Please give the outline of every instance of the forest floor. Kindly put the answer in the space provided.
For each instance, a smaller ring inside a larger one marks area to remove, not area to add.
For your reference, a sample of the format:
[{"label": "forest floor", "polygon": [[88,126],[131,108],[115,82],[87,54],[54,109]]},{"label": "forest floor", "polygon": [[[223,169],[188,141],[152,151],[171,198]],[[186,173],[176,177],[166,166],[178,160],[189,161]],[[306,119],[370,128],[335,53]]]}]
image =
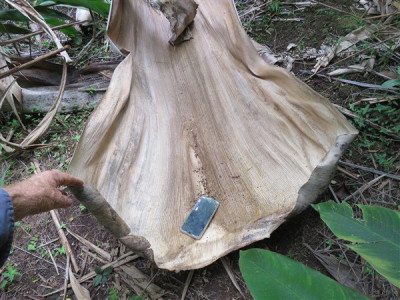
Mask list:
[{"label": "forest floor", "polygon": [[[397,69],[400,65],[399,38],[383,42],[389,31],[399,31],[400,16],[396,15],[383,25],[384,18],[372,18],[363,10],[358,10],[357,1],[339,0],[329,0],[313,5],[296,5],[291,1],[262,1],[238,0],[237,6],[244,28],[252,38],[262,45],[267,45],[280,61],[276,64],[290,69],[294,74],[347,113],[348,120],[361,132],[341,160],[355,165],[341,165],[331,182],[330,189],[318,198],[318,202],[345,199],[356,209],[356,204],[378,205],[398,210],[400,206],[400,182],[357,167],[362,166],[388,174],[400,174],[400,115],[399,92],[392,92],[376,87],[391,78],[397,78]],[[378,274],[352,251],[345,247],[345,242],[335,237],[330,231],[313,208],[309,207],[304,212],[281,225],[269,238],[248,246],[275,251],[302,263],[328,276],[332,276],[326,265],[321,263],[317,255],[333,255],[339,264],[345,264],[350,268],[361,292],[377,299],[400,299],[400,291]],[[16,280],[0,290],[0,299],[42,299],[44,295],[64,286],[65,271],[61,268],[56,269],[54,264],[65,268],[66,256],[50,214],[46,213],[26,218],[16,224],[14,243],[8,266],[20,273]],[[58,113],[48,133],[39,142],[54,146],[11,154],[1,153],[0,176],[4,174],[4,184],[10,184],[31,176],[39,165],[42,170],[55,168],[66,170],[92,108],[78,113]],[[66,233],[81,270],[79,274],[85,274],[107,261],[92,253],[70,234],[67,230],[79,235],[112,255],[114,260],[128,251],[111,234],[107,232],[85,208],[76,201],[71,208],[59,211],[63,229]],[[196,271],[188,288],[186,299],[212,299],[227,300],[243,298],[232,283],[220,260],[207,267]],[[175,273],[157,269],[152,263],[143,258],[137,258],[131,264],[140,270],[156,285],[165,290],[164,299],[180,299],[189,271]],[[382,29],[352,47],[351,52],[335,56],[330,65],[321,68],[318,74],[311,76],[311,71],[317,62],[312,54],[328,47],[334,47],[346,35],[356,29],[371,24],[379,25]],[[130,283],[123,280],[123,273],[116,267],[111,274],[104,274],[104,282],[97,285],[92,279],[83,283],[94,299],[132,299],[137,293]],[[13,142],[19,142],[26,134],[12,113],[0,113],[1,132],[5,137],[13,130]],[[228,262],[241,289],[247,299],[252,299],[240,274],[238,263],[239,251],[235,251],[227,256]],[[359,64],[372,59],[374,63],[370,69],[361,72],[328,77],[328,72],[351,65]],[[31,113],[21,116],[29,132],[42,120],[43,114]],[[106,60],[111,55],[99,46],[87,62]],[[63,291],[53,294],[47,299],[62,299]],[[68,289],[68,298],[74,298],[72,291]]]}]

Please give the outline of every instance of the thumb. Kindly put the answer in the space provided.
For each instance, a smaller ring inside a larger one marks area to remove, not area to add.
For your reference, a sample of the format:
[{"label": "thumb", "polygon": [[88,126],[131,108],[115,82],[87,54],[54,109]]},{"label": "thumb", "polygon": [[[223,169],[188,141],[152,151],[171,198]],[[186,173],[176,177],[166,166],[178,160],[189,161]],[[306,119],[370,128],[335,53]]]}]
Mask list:
[{"label": "thumb", "polygon": [[58,192],[55,199],[55,203],[54,203],[56,207],[54,208],[66,208],[72,205],[73,201],[71,198],[65,195],[63,195],[61,191],[58,191]]}]

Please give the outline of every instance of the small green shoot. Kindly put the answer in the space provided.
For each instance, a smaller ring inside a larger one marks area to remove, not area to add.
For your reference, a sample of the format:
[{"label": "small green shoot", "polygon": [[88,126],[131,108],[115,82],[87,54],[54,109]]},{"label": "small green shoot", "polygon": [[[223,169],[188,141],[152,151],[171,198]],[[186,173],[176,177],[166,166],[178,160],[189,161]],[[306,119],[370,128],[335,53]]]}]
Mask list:
[{"label": "small green shoot", "polygon": [[21,275],[18,271],[16,267],[15,269],[11,264],[8,263],[6,267],[7,271],[4,272],[0,275],[4,278],[3,279],[0,285],[0,289],[5,289],[6,286],[14,281],[16,276],[20,276]]},{"label": "small green shoot", "polygon": [[36,251],[37,249],[37,245],[39,238],[36,234],[34,237],[32,237],[28,245],[27,250],[30,251]]},{"label": "small green shoot", "polygon": [[93,285],[95,287],[100,286],[98,285],[106,283],[113,271],[113,269],[112,267],[108,267],[103,270],[99,267],[95,267],[96,277],[94,278]]}]

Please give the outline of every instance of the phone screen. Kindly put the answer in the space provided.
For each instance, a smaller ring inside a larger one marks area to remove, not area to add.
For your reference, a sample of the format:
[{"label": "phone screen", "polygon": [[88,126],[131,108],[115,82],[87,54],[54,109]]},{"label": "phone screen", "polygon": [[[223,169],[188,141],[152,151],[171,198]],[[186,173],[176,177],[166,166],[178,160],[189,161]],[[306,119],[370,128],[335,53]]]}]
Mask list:
[{"label": "phone screen", "polygon": [[182,232],[196,239],[200,239],[204,233],[215,213],[219,205],[219,202],[211,198],[206,197],[202,196],[197,202],[187,218],[181,228]]}]

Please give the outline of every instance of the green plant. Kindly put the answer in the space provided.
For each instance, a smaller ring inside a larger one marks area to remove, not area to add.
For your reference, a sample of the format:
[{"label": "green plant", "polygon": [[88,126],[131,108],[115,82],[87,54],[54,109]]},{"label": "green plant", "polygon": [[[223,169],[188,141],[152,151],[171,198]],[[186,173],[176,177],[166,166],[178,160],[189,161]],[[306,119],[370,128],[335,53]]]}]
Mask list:
[{"label": "green plant", "polygon": [[112,285],[109,291],[109,293],[108,300],[115,300],[120,299],[121,295],[121,291],[119,291],[113,286]]},{"label": "green plant", "polygon": [[5,183],[5,179],[8,173],[10,166],[7,166],[6,170],[4,171],[0,178],[0,187],[2,187]]},{"label": "green plant", "polygon": [[398,67],[397,72],[398,79],[392,79],[385,81],[382,85],[382,87],[389,88],[400,87],[400,67]]},{"label": "green plant", "polygon": [[372,266],[376,271],[387,279],[396,286],[400,288],[400,229],[400,212],[381,207],[361,205],[356,205],[361,209],[364,219],[355,219],[350,205],[346,203],[338,204],[332,201],[329,201],[312,206],[319,212],[322,219],[336,236],[352,243],[345,246],[356,252]]},{"label": "green plant", "polygon": [[93,96],[96,91],[96,88],[94,87],[89,87],[88,89],[88,93]]},{"label": "green plant", "polygon": [[1,281],[0,288],[4,290],[8,283],[12,283],[14,280],[16,276],[20,276],[21,275],[18,271],[16,267],[15,269],[11,264],[7,263],[6,269],[8,270],[4,272],[0,275],[3,277],[2,283]]},{"label": "green plant", "polygon": [[60,229],[66,229],[67,227],[65,223],[63,222],[61,222],[60,227]]},{"label": "green plant", "polygon": [[[69,21],[73,19],[65,14],[53,8],[56,7],[65,6],[77,8],[78,7],[88,9],[100,15],[105,18],[107,17],[110,6],[109,2],[101,0],[53,0],[49,1],[45,0],[40,0],[36,1],[30,1],[35,10],[41,15],[50,26],[53,26],[65,24],[65,21]],[[25,34],[30,32],[29,29],[20,27],[7,23],[2,23],[8,21],[28,23],[29,19],[23,15],[16,9],[0,9],[0,33],[4,33]],[[59,30],[75,40],[80,37],[80,33],[73,27],[68,27]]]},{"label": "green plant", "polygon": [[31,164],[28,168],[28,174],[33,174],[36,169],[36,166],[32,164],[32,166]]},{"label": "green plant", "polygon": [[95,267],[96,277],[94,278],[93,285],[95,287],[101,284],[106,283],[108,279],[112,273],[113,272],[113,268],[112,267],[108,267],[103,270],[99,267]]},{"label": "green plant", "polygon": [[280,1],[273,1],[271,5],[269,6],[269,10],[274,13],[277,14],[281,13],[280,12],[280,8],[281,4]]},{"label": "green plant", "polygon": [[27,248],[28,251],[36,251],[37,249],[37,245],[39,238],[36,234],[35,236],[31,238]]},{"label": "green plant", "polygon": [[324,275],[282,255],[270,251],[259,249],[250,249],[245,251],[240,251],[239,266],[246,284],[255,300],[296,299],[318,300],[321,299],[370,299],[356,291],[344,286]]},{"label": "green plant", "polygon": [[86,206],[85,206],[81,204],[79,206],[80,211],[82,212],[86,210],[87,209]]}]

